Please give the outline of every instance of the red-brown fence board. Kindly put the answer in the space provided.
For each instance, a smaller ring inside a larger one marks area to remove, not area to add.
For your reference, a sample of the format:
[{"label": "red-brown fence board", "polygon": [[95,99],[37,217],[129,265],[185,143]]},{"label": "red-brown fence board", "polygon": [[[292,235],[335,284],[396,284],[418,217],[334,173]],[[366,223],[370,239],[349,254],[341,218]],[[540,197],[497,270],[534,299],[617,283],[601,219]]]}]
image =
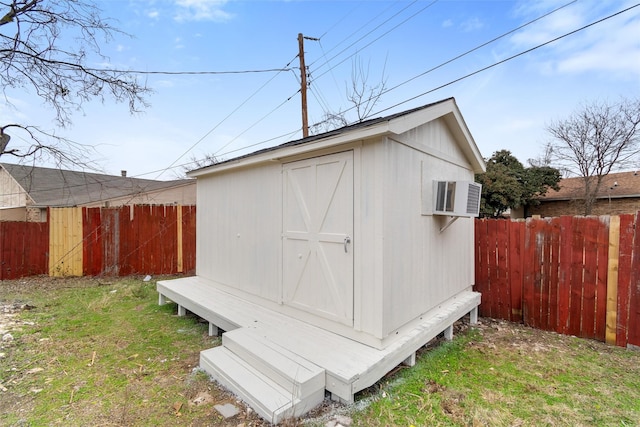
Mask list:
[{"label": "red-brown fence board", "polygon": [[606,317],[607,295],[607,282],[609,251],[609,218],[602,217],[598,232],[597,241],[597,285],[595,324],[595,339],[599,340],[604,342],[606,337]]},{"label": "red-brown fence board", "polygon": [[196,262],[196,206],[182,206],[182,243],[183,265],[183,273],[187,274],[191,274],[195,272]]},{"label": "red-brown fence board", "polygon": [[638,229],[638,223],[640,220],[640,211],[636,215],[635,222],[632,254],[630,271],[629,303],[628,344],[636,346],[640,346],[640,232]]},{"label": "red-brown fence board", "polygon": [[535,327],[537,318],[534,291],[534,285],[536,273],[535,269],[536,259],[536,234],[537,222],[528,220],[526,226],[524,249],[523,255],[524,259],[523,298],[523,322],[528,325]]},{"label": "red-brown fence board", "polygon": [[523,277],[522,252],[524,237],[524,233],[525,223],[521,221],[514,222],[509,220],[509,242],[508,247],[509,251],[508,268],[510,276],[510,281],[509,285],[510,291],[510,307],[508,320],[518,322],[522,322],[522,295]]},{"label": "red-brown fence board", "polygon": [[616,333],[616,344],[620,346],[625,346],[628,341],[629,309],[630,286],[631,280],[631,269],[633,242],[635,233],[634,216],[629,214],[620,215],[620,234],[618,276],[618,303]]},{"label": "red-brown fence board", "polygon": [[549,278],[548,314],[547,321],[547,330],[555,330],[558,320],[558,308],[560,263],[560,218],[550,218],[548,228],[551,254],[550,255]]},{"label": "red-brown fence board", "polygon": [[0,222],[0,280],[9,280],[27,276],[44,274],[48,273],[49,226],[47,222]]},{"label": "red-brown fence board", "polygon": [[119,265],[120,259],[120,241],[119,237],[120,229],[120,223],[119,219],[120,211],[118,208],[101,208],[101,225],[102,246],[103,254],[101,274],[111,276],[118,276],[120,273]]},{"label": "red-brown fence board", "polygon": [[[509,318],[510,304],[510,293],[508,269],[495,269],[496,284],[495,284],[498,303],[497,311],[500,318]],[[508,247],[508,243],[507,222],[497,222],[496,233],[496,239],[497,243],[496,248],[497,265],[507,265],[508,257],[507,253]]]},{"label": "red-brown fence board", "polygon": [[556,332],[565,334],[568,331],[570,295],[572,247],[572,217],[566,216],[560,217],[560,257],[558,297],[558,323],[556,327]]},{"label": "red-brown fence board", "polygon": [[[552,219],[527,219],[526,223],[506,220],[476,220],[476,278],[475,289],[483,293],[480,315],[519,321],[535,327],[604,341],[607,328],[607,293],[609,266],[609,217],[570,217],[566,216]],[[616,345],[640,345],[640,239],[637,228],[639,215],[620,215],[618,279],[615,283],[618,301],[616,311]],[[504,253],[503,233],[506,229],[508,245]],[[504,303],[509,304],[509,310],[504,311]],[[495,289],[500,286],[506,290]]]},{"label": "red-brown fence board", "polygon": [[90,276],[101,275],[103,266],[102,261],[104,256],[103,251],[103,243],[102,239],[103,229],[101,225],[101,208],[83,208],[83,275]]},{"label": "red-brown fence board", "polygon": [[596,303],[597,281],[597,248],[598,234],[601,222],[596,218],[585,218],[583,227],[584,231],[584,262],[583,289],[581,315],[581,331],[579,336],[586,338],[595,338],[595,319]]}]

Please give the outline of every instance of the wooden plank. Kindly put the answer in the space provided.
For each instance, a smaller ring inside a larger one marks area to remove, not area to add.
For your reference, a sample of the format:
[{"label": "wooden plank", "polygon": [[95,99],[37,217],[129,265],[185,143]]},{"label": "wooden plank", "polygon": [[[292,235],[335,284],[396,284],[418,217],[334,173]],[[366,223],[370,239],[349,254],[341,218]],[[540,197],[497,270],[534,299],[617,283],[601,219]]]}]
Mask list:
[{"label": "wooden plank", "polygon": [[542,239],[541,246],[542,253],[541,262],[540,297],[540,315],[539,324],[541,329],[546,330],[552,329],[556,325],[550,326],[550,299],[552,276],[553,267],[552,264],[553,251],[552,240],[552,228],[549,219],[541,219],[541,235]]},{"label": "wooden plank", "polygon": [[475,274],[475,283],[474,290],[483,294],[483,298],[479,310],[481,316],[487,317],[491,317],[491,308],[492,300],[490,297],[489,274],[489,266],[488,243],[489,239],[488,230],[488,221],[485,219],[477,219],[475,222],[475,236],[476,246],[475,255],[476,259]]},{"label": "wooden plank", "polygon": [[523,282],[523,310],[522,308],[523,323],[527,325],[535,326],[537,317],[534,291],[536,276],[536,249],[537,227],[539,220],[535,219],[529,218],[526,223],[525,243],[524,252],[524,263],[523,267],[524,271]]},{"label": "wooden plank", "polygon": [[579,336],[581,327],[581,318],[583,291],[584,253],[584,234],[583,230],[585,218],[577,217],[572,218],[572,227],[571,231],[572,237],[572,244],[570,284],[569,321],[566,334]]},{"label": "wooden plank", "polygon": [[117,235],[119,248],[118,271],[118,276],[125,276],[133,274],[134,270],[132,263],[135,262],[136,255],[138,255],[135,250],[137,243],[136,241],[132,240],[137,233],[135,233],[131,217],[132,211],[130,206],[123,206],[118,208],[117,214],[118,216],[118,226]]},{"label": "wooden plank", "polygon": [[550,264],[548,282],[549,289],[548,292],[548,330],[557,331],[558,319],[558,306],[560,263],[560,218],[552,218],[549,223],[550,243]]},{"label": "wooden plank", "polygon": [[598,218],[589,217],[582,220],[582,230],[584,237],[584,260],[583,287],[580,329],[580,337],[592,339],[595,338],[596,290],[597,292],[597,275],[598,271],[597,264],[598,236],[601,223]]},{"label": "wooden plank", "polygon": [[508,320],[510,316],[510,297],[508,255],[508,236],[507,227],[510,220],[503,219],[495,220],[496,224],[496,245],[497,267],[495,276],[497,280],[495,284],[496,293],[498,298],[497,318]]},{"label": "wooden plank", "polygon": [[570,301],[571,279],[572,241],[572,217],[568,216],[562,216],[560,220],[560,271],[558,293],[558,327],[555,332],[566,334],[568,330],[569,322],[569,307]]},{"label": "wooden plank", "polygon": [[182,213],[183,222],[183,235],[182,239],[183,245],[183,270],[185,274],[192,274],[195,272],[196,262],[196,206],[182,206],[183,214]]},{"label": "wooden plank", "polygon": [[488,242],[488,265],[489,267],[488,294],[485,298],[490,302],[489,306],[490,308],[490,317],[498,318],[499,314],[499,292],[497,284],[498,280],[497,249],[497,220],[487,220]]},{"label": "wooden plank", "polygon": [[529,231],[531,235],[529,240],[528,255],[527,255],[530,260],[530,278],[527,291],[528,319],[527,324],[536,328],[540,328],[540,309],[541,263],[542,247],[541,243],[542,239],[542,223],[540,218],[532,218]]},{"label": "wooden plank", "polygon": [[509,260],[510,288],[510,311],[508,320],[515,322],[522,322],[522,303],[523,281],[523,261],[524,239],[524,232],[526,224],[524,221],[509,221]]},{"label": "wooden plank", "polygon": [[183,213],[182,206],[177,206],[177,217],[176,221],[177,229],[176,234],[177,256],[177,263],[176,270],[178,273],[182,273],[184,268],[183,263]]},{"label": "wooden plank", "polygon": [[82,276],[83,270],[83,252],[82,247],[83,241],[82,218],[82,208],[76,207],[70,207],[66,208],[51,208],[49,211],[50,215],[49,266],[49,276]]},{"label": "wooden plank", "polygon": [[82,208],[82,213],[83,219],[82,223],[83,231],[83,275],[88,276],[102,275],[103,246],[102,236],[103,230],[101,223],[101,214],[102,208]]},{"label": "wooden plank", "polygon": [[620,216],[620,235],[619,254],[618,277],[617,307],[616,326],[616,345],[625,347],[628,342],[629,308],[629,297],[630,293],[632,252],[634,234],[634,215],[626,214]]},{"label": "wooden plank", "polygon": [[119,208],[102,208],[101,213],[102,255],[103,253],[102,265],[102,274],[113,276],[119,276],[120,256],[119,225]]},{"label": "wooden plank", "polygon": [[629,317],[628,340],[627,345],[640,346],[640,232],[638,228],[640,217],[640,211],[635,216],[634,234],[631,258],[630,292],[629,301]]},{"label": "wooden plank", "polygon": [[605,342],[609,344],[615,345],[617,340],[617,324],[618,290],[619,257],[620,241],[620,216],[613,216],[610,218],[609,233],[609,252],[608,261],[607,284],[606,326]]},{"label": "wooden plank", "polygon": [[597,264],[596,303],[595,326],[595,339],[605,342],[605,338],[607,319],[607,306],[608,302],[607,287],[607,278],[609,254],[609,217],[600,217],[600,224],[598,229],[597,244]]}]

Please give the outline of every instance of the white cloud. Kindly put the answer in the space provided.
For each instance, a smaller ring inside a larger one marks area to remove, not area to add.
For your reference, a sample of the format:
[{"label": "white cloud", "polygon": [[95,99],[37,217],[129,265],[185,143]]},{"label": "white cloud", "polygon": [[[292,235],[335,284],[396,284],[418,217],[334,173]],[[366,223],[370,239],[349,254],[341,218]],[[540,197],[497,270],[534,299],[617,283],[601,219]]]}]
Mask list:
[{"label": "white cloud", "polygon": [[146,12],[147,17],[151,18],[152,19],[158,19],[160,15],[160,13],[158,10],[154,9],[153,9]]},{"label": "white cloud", "polygon": [[461,26],[462,30],[466,32],[469,32],[474,31],[483,28],[484,25],[480,19],[476,18],[471,18],[462,23]]},{"label": "white cloud", "polygon": [[224,22],[230,20],[233,16],[233,15],[223,10],[223,6],[227,3],[227,0],[176,0],[175,2],[178,7],[178,10],[174,18],[177,22],[192,21],[205,21]]},{"label": "white cloud", "polygon": [[448,19],[442,22],[442,26],[443,28],[447,28],[453,26],[453,21],[450,19]]},{"label": "white cloud", "polygon": [[[613,72],[623,78],[640,78],[640,14],[634,10],[627,12],[565,37],[550,44],[537,51],[531,58],[539,59],[538,68],[542,74],[562,73],[575,74],[593,71]],[[533,47],[569,33],[624,9],[624,5],[616,3],[598,2],[586,2],[566,7],[519,32],[509,39],[515,52]],[[526,21],[548,12],[559,5],[542,2],[549,8],[540,10],[538,2],[527,2],[525,7],[521,7],[516,11]],[[532,3],[538,7],[531,7]]]},{"label": "white cloud", "polygon": [[174,41],[174,48],[177,49],[183,49],[185,46],[181,37],[177,37]]}]

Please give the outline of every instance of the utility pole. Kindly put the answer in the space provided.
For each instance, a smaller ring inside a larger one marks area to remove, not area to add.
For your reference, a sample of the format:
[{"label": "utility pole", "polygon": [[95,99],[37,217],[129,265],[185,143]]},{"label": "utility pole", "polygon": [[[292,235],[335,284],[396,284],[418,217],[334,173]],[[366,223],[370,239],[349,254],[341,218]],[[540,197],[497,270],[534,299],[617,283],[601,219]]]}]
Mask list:
[{"label": "utility pole", "polygon": [[307,75],[304,56],[304,39],[317,41],[317,38],[306,37],[301,33],[299,33],[298,36],[301,82],[302,125],[302,129],[303,139],[309,136],[307,108]]}]

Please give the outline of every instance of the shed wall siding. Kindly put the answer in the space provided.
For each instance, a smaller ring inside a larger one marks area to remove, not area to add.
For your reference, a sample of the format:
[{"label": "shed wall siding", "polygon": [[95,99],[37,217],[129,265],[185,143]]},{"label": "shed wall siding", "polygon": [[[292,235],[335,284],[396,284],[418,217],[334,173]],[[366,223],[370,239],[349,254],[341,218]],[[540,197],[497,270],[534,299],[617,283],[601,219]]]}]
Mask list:
[{"label": "shed wall siding", "polygon": [[282,161],[296,161],[353,149],[353,327],[337,324],[283,304],[278,309],[307,321],[365,342],[371,337],[382,340],[458,293],[470,288],[473,282],[473,220],[462,217],[441,233],[449,218],[430,215],[433,179],[474,180],[472,168],[443,119],[437,119],[401,135],[358,141],[296,156],[220,172],[198,178],[198,227],[197,258],[197,275],[227,286],[235,292],[263,298],[265,303],[282,303],[282,226],[283,204]]},{"label": "shed wall siding", "polygon": [[440,121],[434,121],[405,134],[399,139],[414,140],[425,146],[426,151],[442,153],[454,161],[445,161],[408,146],[390,141],[385,142],[384,200],[383,217],[384,252],[383,337],[472,285],[473,281],[473,221],[468,218],[461,218],[441,234],[440,229],[449,220],[440,216],[422,215],[422,192],[425,184],[429,190],[434,179],[461,180],[473,180],[474,174],[444,123]]},{"label": "shed wall siding", "polygon": [[197,213],[198,235],[207,237],[197,239],[197,275],[275,302],[280,302],[281,296],[280,276],[281,262],[282,199],[281,192],[281,165],[277,163],[249,169],[244,169],[218,174],[213,177],[200,179],[198,183],[198,208]]}]

